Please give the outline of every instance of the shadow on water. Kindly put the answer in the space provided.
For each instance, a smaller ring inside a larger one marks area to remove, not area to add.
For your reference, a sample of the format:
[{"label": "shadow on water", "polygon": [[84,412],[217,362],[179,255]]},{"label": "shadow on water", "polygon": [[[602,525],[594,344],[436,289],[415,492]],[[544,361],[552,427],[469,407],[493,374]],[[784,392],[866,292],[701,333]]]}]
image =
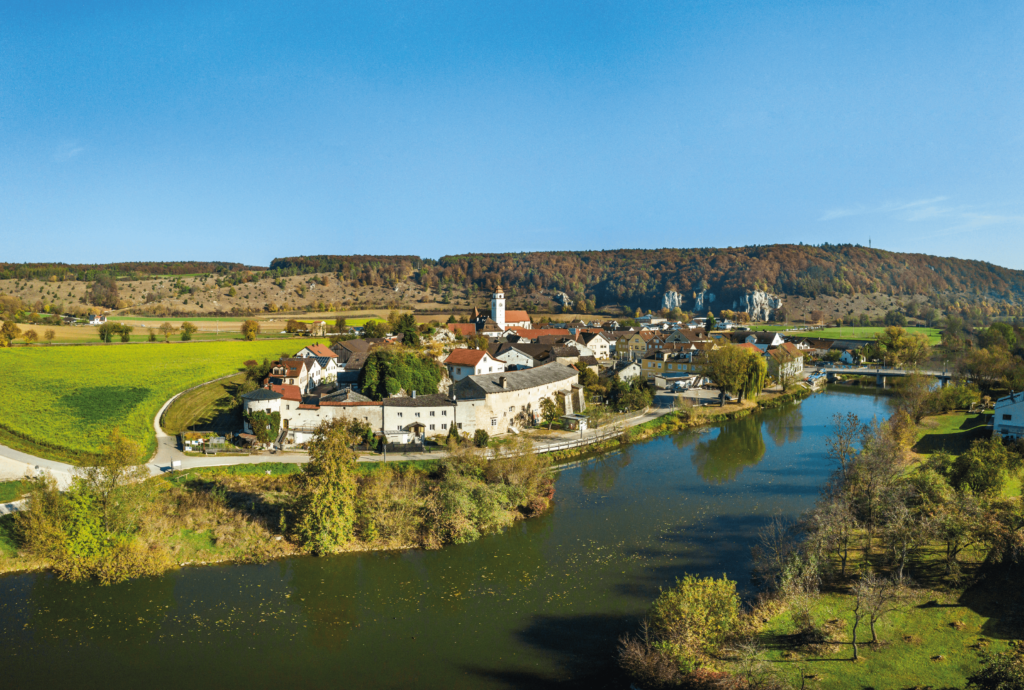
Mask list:
[{"label": "shadow on water", "polygon": [[510,688],[535,689],[556,688],[563,690],[570,688],[595,689],[628,687],[628,681],[613,661],[617,652],[618,639],[625,630],[636,629],[639,617],[594,614],[574,616],[544,615],[535,615],[528,625],[516,633],[520,641],[553,660],[560,671],[554,676],[520,670],[493,669],[471,664],[464,667],[468,672]]}]

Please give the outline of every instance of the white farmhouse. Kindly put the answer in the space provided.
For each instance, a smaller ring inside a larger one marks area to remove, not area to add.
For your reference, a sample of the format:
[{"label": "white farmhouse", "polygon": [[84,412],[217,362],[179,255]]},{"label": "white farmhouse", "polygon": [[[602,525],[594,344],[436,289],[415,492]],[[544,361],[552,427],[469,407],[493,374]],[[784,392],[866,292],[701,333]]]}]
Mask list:
[{"label": "white farmhouse", "polygon": [[506,368],[504,362],[489,355],[487,351],[471,349],[460,348],[452,351],[444,363],[448,370],[450,378],[454,381],[459,381],[467,376],[500,372],[504,372]]},{"label": "white farmhouse", "polygon": [[1005,440],[1015,440],[1024,438],[1024,393],[1019,392],[1015,393],[1011,392],[1011,394],[997,400],[994,405],[994,413],[993,434],[1001,437]]}]

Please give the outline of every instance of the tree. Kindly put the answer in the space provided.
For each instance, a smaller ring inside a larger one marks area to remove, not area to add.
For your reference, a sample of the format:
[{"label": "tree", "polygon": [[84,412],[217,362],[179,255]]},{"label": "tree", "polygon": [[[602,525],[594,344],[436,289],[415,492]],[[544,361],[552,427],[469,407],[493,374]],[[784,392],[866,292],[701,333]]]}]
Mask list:
[{"label": "tree", "polygon": [[148,328],[148,341],[151,342],[156,342],[157,338],[156,333],[153,328]]},{"label": "tree", "polygon": [[432,394],[436,392],[445,371],[435,358],[425,354],[421,355],[407,349],[391,346],[374,348],[367,357],[360,373],[359,382],[361,393],[375,400],[382,400],[403,390],[410,394],[413,390],[420,394]]},{"label": "tree", "polygon": [[108,322],[101,324],[98,328],[98,334],[101,341],[108,343],[112,342],[114,336],[120,332],[120,325],[113,322]]},{"label": "tree", "polygon": [[681,671],[688,672],[706,665],[710,657],[715,654],[739,623],[739,597],[736,591],[736,582],[727,579],[701,578],[687,574],[672,587],[662,591],[653,604],[648,616],[653,631],[678,662]]},{"label": "tree", "polygon": [[147,468],[139,463],[141,452],[137,443],[124,435],[115,427],[96,465],[85,467],[80,470],[81,485],[95,500],[104,529],[108,535],[134,533],[137,529],[143,512],[151,501],[152,489],[145,481],[150,476]]},{"label": "tree", "polygon": [[921,334],[911,335],[905,328],[890,325],[882,332],[876,336],[876,345],[891,365],[896,366],[907,365],[912,366],[917,364],[925,358],[928,348],[927,336]]},{"label": "tree", "polygon": [[753,400],[763,391],[767,374],[768,367],[767,362],[764,357],[746,350],[748,359],[746,376],[743,382],[740,394],[740,401],[744,398]]},{"label": "tree", "polygon": [[750,363],[749,352],[733,345],[727,345],[718,349],[706,352],[701,363],[700,372],[721,389],[720,403],[724,406],[726,393],[736,395],[743,389],[748,379]]},{"label": "tree", "polygon": [[486,448],[488,444],[489,440],[489,435],[487,431],[483,429],[477,429],[474,433],[474,445],[479,448]]},{"label": "tree", "polygon": [[839,465],[842,481],[846,481],[848,477],[848,469],[852,464],[857,455],[856,442],[863,434],[865,430],[858,417],[855,413],[850,412],[844,416],[837,412],[833,417],[833,432],[826,440],[827,456]]},{"label": "tree", "polygon": [[960,492],[968,488],[976,494],[990,496],[998,494],[1006,483],[1008,476],[1019,474],[1022,466],[1022,460],[1020,456],[1008,450],[999,437],[994,436],[989,438],[975,440],[968,449],[954,460],[948,470],[947,477],[951,486]]},{"label": "tree", "polygon": [[419,347],[420,341],[418,327],[414,317],[410,312],[402,315],[397,321],[394,331],[403,335],[403,344],[410,347]]},{"label": "tree", "polygon": [[178,329],[169,322],[164,322],[158,329],[163,336],[165,341],[169,339],[169,336]]},{"label": "tree", "polygon": [[130,342],[130,337],[135,327],[124,324],[119,324],[118,330],[117,332],[119,333],[121,342]]},{"label": "tree", "polygon": [[887,326],[894,326],[907,327],[907,317],[898,311],[890,310],[885,315],[882,322]]},{"label": "tree", "polygon": [[342,420],[322,423],[309,444],[310,461],[302,467],[302,488],[297,503],[296,533],[310,551],[318,555],[328,553],[348,542],[352,537],[355,520],[355,506],[357,491],[355,472],[355,453],[351,450],[352,440]]},{"label": "tree", "polygon": [[116,281],[113,277],[105,273],[96,276],[95,282],[91,285],[87,294],[89,301],[92,305],[106,307],[111,309],[116,308],[118,300],[118,289]]},{"label": "tree", "polygon": [[254,320],[246,320],[241,325],[240,330],[246,341],[254,341],[261,330],[259,322]]},{"label": "tree", "polygon": [[341,334],[345,333],[347,330],[347,323],[344,317],[340,315],[336,317],[334,324],[336,333]]},{"label": "tree", "polygon": [[44,338],[47,342],[47,343],[51,344],[54,339],[56,335],[55,331],[52,329],[47,329],[44,333]]},{"label": "tree", "polygon": [[23,336],[25,340],[29,343],[33,343],[38,341],[39,337],[37,332],[33,329],[29,329],[24,332]]},{"label": "tree", "polygon": [[813,310],[810,314],[810,318],[813,324],[820,324],[824,318],[824,314],[819,310]]},{"label": "tree", "polygon": [[856,636],[857,624],[865,617],[868,621],[872,636],[872,643],[878,643],[876,626],[881,619],[887,615],[902,608],[906,599],[906,593],[902,584],[894,579],[882,578],[870,573],[862,577],[854,588],[855,598],[855,607],[862,612],[860,618],[855,612],[855,621],[853,629],[853,637],[854,659],[857,660],[857,647]]},{"label": "tree", "polygon": [[181,341],[190,341],[194,333],[198,331],[198,329],[195,325],[190,322],[183,322],[180,327],[181,333]]},{"label": "tree", "polygon": [[14,321],[9,320],[4,322],[2,327],[0,327],[0,336],[9,343],[12,342],[21,336],[21,330]]},{"label": "tree", "polygon": [[968,677],[967,690],[1024,690],[1024,640],[1014,640],[1009,643],[1009,649],[1005,652],[994,655],[986,653],[983,658],[985,664],[982,669]]},{"label": "tree", "polygon": [[559,411],[555,402],[550,398],[544,398],[540,400],[541,413],[543,421],[548,424],[548,429],[550,429],[552,425],[559,417]]},{"label": "tree", "polygon": [[[278,436],[280,425],[280,413],[276,411],[268,413],[262,410],[252,409],[245,415],[257,441],[262,444],[268,444],[274,442]],[[251,389],[255,390],[255,386]]]},{"label": "tree", "polygon": [[388,334],[388,323],[385,321],[375,320],[371,320],[366,322],[363,328],[364,336],[370,338],[385,338]]}]

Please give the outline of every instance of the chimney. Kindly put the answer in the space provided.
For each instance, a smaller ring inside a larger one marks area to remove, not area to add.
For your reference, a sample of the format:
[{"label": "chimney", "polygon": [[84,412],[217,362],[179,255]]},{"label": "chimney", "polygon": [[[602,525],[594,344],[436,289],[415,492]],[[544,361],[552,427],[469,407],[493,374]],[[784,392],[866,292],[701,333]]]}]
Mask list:
[{"label": "chimney", "polygon": [[411,396],[414,400],[416,397],[417,393],[415,389],[413,389],[411,393]]},{"label": "chimney", "polygon": [[507,381],[506,377],[502,376],[503,377],[499,377],[499,384],[502,389],[507,389]]}]

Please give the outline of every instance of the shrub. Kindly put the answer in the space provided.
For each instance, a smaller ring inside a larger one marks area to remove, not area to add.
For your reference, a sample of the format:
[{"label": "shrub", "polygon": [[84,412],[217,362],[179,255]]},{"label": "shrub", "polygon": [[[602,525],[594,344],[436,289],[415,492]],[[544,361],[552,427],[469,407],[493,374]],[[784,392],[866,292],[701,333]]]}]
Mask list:
[{"label": "shrub", "polygon": [[357,488],[354,472],[355,456],[351,449],[351,439],[342,423],[337,420],[333,423],[323,422],[309,444],[310,461],[303,466],[303,485],[297,505],[298,520],[296,526],[296,532],[307,548],[315,554],[328,553],[345,544],[352,538],[355,519],[355,508]]},{"label": "shrub", "polygon": [[698,668],[710,666],[710,655],[714,654],[735,629],[739,621],[739,598],[736,592],[736,582],[727,579],[701,578],[687,574],[671,588],[663,591],[655,601],[649,614],[652,630],[658,641],[655,645],[670,655],[676,662],[681,672],[689,672]]},{"label": "shrub", "polygon": [[968,677],[967,689],[982,690],[1024,690],[1024,641],[1018,640],[1010,643],[1010,650],[996,655],[986,655],[985,660],[986,664],[980,671]]},{"label": "shrub", "polygon": [[474,434],[473,440],[476,447],[481,448],[486,448],[489,442],[489,435],[487,431],[483,429],[477,429]]}]

